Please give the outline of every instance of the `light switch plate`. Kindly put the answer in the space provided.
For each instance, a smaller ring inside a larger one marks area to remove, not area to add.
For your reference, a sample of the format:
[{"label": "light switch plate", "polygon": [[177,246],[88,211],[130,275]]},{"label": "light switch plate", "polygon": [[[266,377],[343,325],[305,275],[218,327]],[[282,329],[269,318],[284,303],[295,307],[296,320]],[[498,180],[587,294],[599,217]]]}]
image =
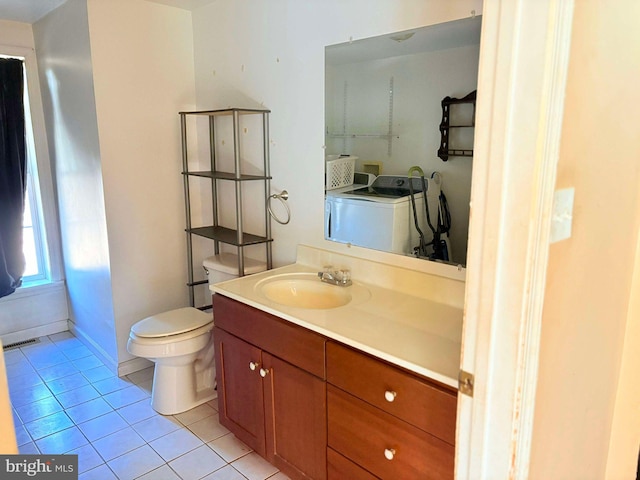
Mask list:
[{"label": "light switch plate", "polygon": [[573,214],[573,209],[575,188],[570,188],[562,189],[555,191],[554,196],[551,224],[550,243],[554,243],[571,237],[571,233]]}]

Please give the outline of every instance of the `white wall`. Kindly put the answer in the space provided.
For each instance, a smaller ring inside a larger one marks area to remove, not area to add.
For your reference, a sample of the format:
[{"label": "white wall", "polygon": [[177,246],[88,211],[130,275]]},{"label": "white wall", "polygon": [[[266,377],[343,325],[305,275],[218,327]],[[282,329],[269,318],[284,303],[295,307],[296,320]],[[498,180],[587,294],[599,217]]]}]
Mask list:
[{"label": "white wall", "polygon": [[39,65],[50,153],[56,182],[64,260],[64,267],[68,290],[71,320],[78,334],[93,345],[113,369],[117,363],[113,301],[100,152],[96,113],[86,4],[85,0],[70,0],[33,25]]},{"label": "white wall", "polygon": [[74,330],[122,374],[147,364],[125,351],[130,325],[152,314],[187,305],[186,272],[179,122],[178,111],[194,107],[194,86],[191,14],[184,10],[139,0],[99,1],[71,0],[35,24],[36,42],[42,53],[40,61],[48,94],[47,108],[53,160],[56,170],[67,275]]},{"label": "white wall", "polygon": [[273,222],[274,250],[274,264],[281,265],[295,261],[295,245],[302,243],[346,252],[347,246],[323,240],[324,165],[324,46],[358,39],[468,17],[475,11],[481,13],[481,0],[462,0],[454,2],[415,0],[377,0],[374,9],[367,0],[341,1],[337,0],[300,2],[293,0],[282,0],[258,3],[247,0],[220,0],[193,12],[197,100],[198,108],[253,107],[271,108],[271,149],[272,191],[289,190],[292,215],[290,224],[282,226]]},{"label": "white wall", "polygon": [[[327,138],[327,153],[347,153],[359,156],[355,169],[362,171],[362,163],[372,161],[381,163],[383,175],[406,175],[410,167],[418,164],[428,176],[435,171],[440,171],[452,218],[451,242],[454,262],[466,264],[466,257],[469,217],[469,206],[473,158],[451,157],[446,163],[436,155],[441,142],[439,127],[442,117],[441,100],[447,96],[461,98],[477,88],[479,46],[475,45],[350,64],[338,65],[327,68],[326,85],[327,126],[330,132],[342,132],[344,120],[344,86],[347,81],[347,132],[352,133],[386,133],[388,129],[390,77],[393,77],[393,133],[399,137],[392,140],[391,155],[388,155],[387,139],[363,138],[351,139]],[[473,148],[473,137],[467,135],[466,148]]]},{"label": "white wall", "polygon": [[178,111],[193,109],[195,102],[192,28],[191,15],[188,11],[141,0],[88,0],[88,16],[98,130],[110,261],[117,357],[122,372],[122,363],[134,358],[125,350],[131,325],[143,318],[164,311],[188,305],[186,282],[186,265],[180,136]]}]

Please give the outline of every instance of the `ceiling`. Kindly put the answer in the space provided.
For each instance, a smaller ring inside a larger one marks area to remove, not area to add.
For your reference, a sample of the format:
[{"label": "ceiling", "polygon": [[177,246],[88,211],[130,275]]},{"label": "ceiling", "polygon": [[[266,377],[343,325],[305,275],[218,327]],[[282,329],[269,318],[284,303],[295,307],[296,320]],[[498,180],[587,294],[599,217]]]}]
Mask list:
[{"label": "ceiling", "polygon": [[[15,21],[32,24],[62,4],[67,0],[0,0],[0,19]],[[216,0],[146,0],[193,11]]]},{"label": "ceiling", "polygon": [[481,16],[475,16],[459,20],[423,27],[402,32],[397,32],[330,46],[325,49],[326,63],[330,65],[347,64],[422,53],[480,44]]}]

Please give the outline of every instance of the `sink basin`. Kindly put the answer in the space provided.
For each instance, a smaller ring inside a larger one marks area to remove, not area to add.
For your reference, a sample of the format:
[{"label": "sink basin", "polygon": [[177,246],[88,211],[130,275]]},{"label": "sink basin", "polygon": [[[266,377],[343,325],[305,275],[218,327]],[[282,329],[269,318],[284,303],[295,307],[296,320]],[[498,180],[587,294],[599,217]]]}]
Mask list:
[{"label": "sink basin", "polygon": [[362,295],[363,287],[355,285],[344,287],[332,285],[322,282],[315,274],[297,273],[291,274],[276,275],[256,283],[256,290],[269,300],[285,306],[309,309],[328,309],[340,307],[349,304],[354,298],[354,293]]}]

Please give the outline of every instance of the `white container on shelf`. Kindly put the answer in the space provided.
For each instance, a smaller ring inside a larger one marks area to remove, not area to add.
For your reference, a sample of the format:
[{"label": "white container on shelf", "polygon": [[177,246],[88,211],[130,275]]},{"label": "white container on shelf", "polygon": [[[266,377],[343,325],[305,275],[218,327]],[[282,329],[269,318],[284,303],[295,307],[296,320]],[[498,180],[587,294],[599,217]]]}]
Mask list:
[{"label": "white container on shelf", "polygon": [[325,174],[326,184],[325,186],[326,190],[331,190],[347,186],[353,184],[355,169],[355,161],[359,158],[355,156],[326,155],[326,169]]}]

